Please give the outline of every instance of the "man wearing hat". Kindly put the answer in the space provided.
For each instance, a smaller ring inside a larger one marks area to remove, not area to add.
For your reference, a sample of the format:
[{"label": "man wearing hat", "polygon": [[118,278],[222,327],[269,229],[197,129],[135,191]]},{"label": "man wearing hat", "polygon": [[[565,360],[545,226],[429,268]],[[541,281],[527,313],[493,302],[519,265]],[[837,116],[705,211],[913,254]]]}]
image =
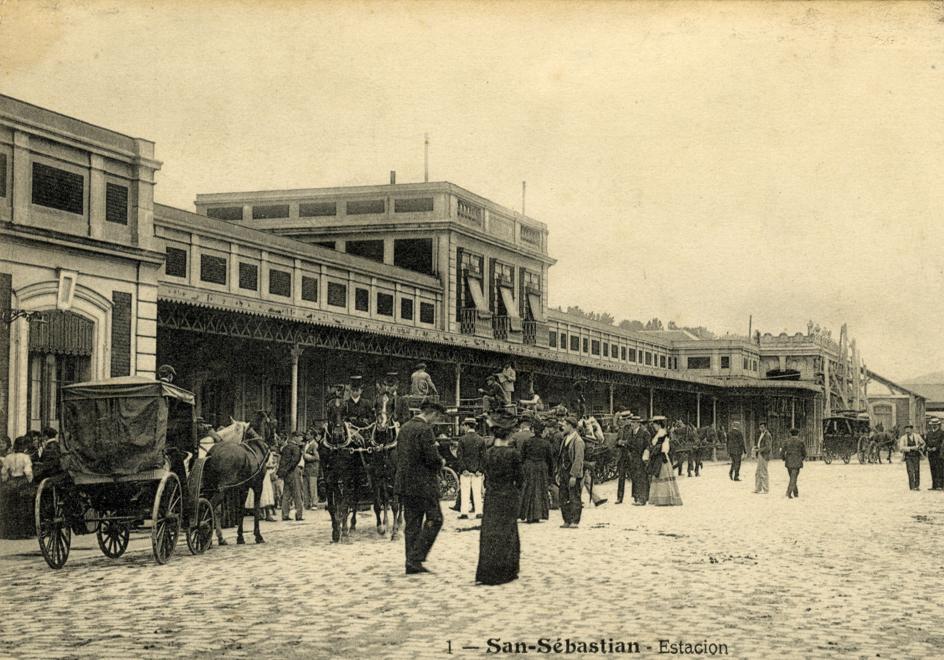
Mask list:
[{"label": "man wearing hat", "polygon": [[485,459],[485,443],[483,437],[477,433],[477,420],[472,417],[466,417],[462,423],[462,429],[463,435],[459,438],[458,453],[458,466],[460,481],[460,519],[467,519],[471,513],[473,498],[477,519],[482,517],[484,469]]},{"label": "man wearing hat", "polygon": [[648,502],[649,486],[649,478],[646,461],[643,456],[650,446],[651,436],[638,415],[633,414],[628,417],[628,426],[625,432],[628,451],[628,466],[631,482],[633,505],[644,506]]},{"label": "man wearing hat", "polygon": [[558,462],[558,476],[560,508],[564,524],[560,527],[567,528],[578,528],[581,517],[582,509],[581,493],[584,468],[585,443],[577,431],[577,421],[573,416],[569,416],[563,420],[564,439],[561,447]]},{"label": "man wearing hat", "polygon": [[420,413],[402,426],[398,439],[397,455],[396,491],[400,497],[404,512],[406,569],[406,574],[429,573],[423,565],[443,523],[443,517],[439,501],[439,473],[444,464],[437,447],[433,426],[445,411],[442,405],[429,399],[425,399],[420,405]]},{"label": "man wearing hat", "polygon": [[504,410],[505,400],[505,393],[500,383],[499,383],[497,374],[490,374],[486,379],[485,388],[479,390],[483,397],[483,411],[487,414],[498,412]]},{"label": "man wearing hat", "polygon": [[899,440],[899,449],[903,455],[907,471],[910,490],[915,491],[919,490],[920,484],[920,461],[922,453],[926,445],[920,434],[914,432],[914,428],[912,424],[906,424],[904,433]]},{"label": "man wearing hat", "polygon": [[626,480],[629,476],[630,456],[631,452],[630,448],[631,430],[629,423],[632,413],[628,411],[616,413],[613,421],[616,428],[617,436],[616,445],[618,449],[617,473],[618,479],[616,504],[621,504],[623,500]]},{"label": "man wearing hat", "polygon": [[344,421],[361,428],[366,427],[372,423],[373,419],[373,405],[362,396],[363,389],[362,376],[351,376],[351,397],[343,404],[343,417]]},{"label": "man wearing hat", "polygon": [[729,479],[736,481],[740,481],[739,474],[742,458],[745,453],[744,438],[742,431],[741,433],[739,422],[734,421],[727,435],[726,449],[731,461],[731,466],[729,470]]},{"label": "man wearing hat", "polygon": [[932,483],[931,490],[944,490],[944,456],[941,455],[944,450],[944,430],[941,429],[941,420],[938,418],[932,418],[929,423],[929,431],[925,440]]},{"label": "man wearing hat", "polygon": [[295,521],[303,520],[305,507],[303,487],[304,447],[304,439],[302,433],[293,431],[281,451],[278,470],[276,476],[283,480],[284,486],[281,505],[282,509],[282,521],[290,520],[289,514],[293,504],[295,511]]},{"label": "man wearing hat", "polygon": [[173,366],[166,364],[159,366],[157,373],[157,379],[165,382],[172,383],[176,377],[176,371]]},{"label": "man wearing hat", "polygon": [[411,376],[411,395],[421,397],[438,396],[438,391],[430,376],[426,371],[427,365],[421,362],[417,364],[415,369]]}]

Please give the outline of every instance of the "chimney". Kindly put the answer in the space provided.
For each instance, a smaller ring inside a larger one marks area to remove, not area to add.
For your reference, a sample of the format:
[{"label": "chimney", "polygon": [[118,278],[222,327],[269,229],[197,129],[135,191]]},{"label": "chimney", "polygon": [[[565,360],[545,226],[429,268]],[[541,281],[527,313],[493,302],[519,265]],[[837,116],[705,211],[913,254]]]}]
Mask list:
[{"label": "chimney", "polygon": [[391,169],[390,174],[390,183],[391,185],[396,184],[396,171]]}]

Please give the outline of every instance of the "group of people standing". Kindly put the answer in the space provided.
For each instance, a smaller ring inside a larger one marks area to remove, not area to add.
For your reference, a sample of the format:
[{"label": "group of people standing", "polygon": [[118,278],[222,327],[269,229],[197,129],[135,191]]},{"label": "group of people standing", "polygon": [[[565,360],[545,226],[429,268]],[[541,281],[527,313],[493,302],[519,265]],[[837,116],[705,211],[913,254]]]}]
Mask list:
[{"label": "group of people standing", "polygon": [[37,485],[45,478],[60,472],[60,449],[57,431],[51,427],[40,431],[33,431],[18,437],[11,443],[6,436],[0,436],[0,539],[20,539],[34,537],[34,499]]},{"label": "group of people standing", "polygon": [[[532,524],[548,520],[553,499],[558,501],[564,529],[577,529],[580,524],[583,510],[582,493],[587,477],[586,442],[580,431],[593,427],[560,409],[557,416],[541,417],[527,413],[520,418],[506,411],[489,417],[487,437],[479,434],[479,420],[471,417],[464,419],[456,453],[460,484],[460,519],[470,518],[473,506],[481,522],[476,582],[480,584],[502,584],[519,577],[520,540],[517,525],[519,521]],[[398,442],[398,490],[405,513],[406,574],[428,573],[424,563],[443,522],[436,487],[443,460],[438,452],[433,427],[443,410],[436,402],[424,403],[420,414],[401,427]],[[665,417],[651,418],[651,434],[638,416],[628,415],[620,436],[620,461],[631,481],[635,504],[669,506],[682,504],[670,457],[670,441]],[[621,497],[625,482],[620,485]]]},{"label": "group of people standing", "polygon": [[[774,442],[766,422],[759,422],[758,427],[758,438],[752,443],[750,452],[756,457],[755,481],[754,494],[769,494],[769,478],[768,463],[774,451]],[[806,446],[799,434],[799,429],[792,428],[780,451],[780,456],[783,460],[789,476],[789,482],[786,493],[787,498],[799,497],[797,482],[800,470],[807,455]],[[749,453],[745,445],[745,439],[739,422],[734,421],[726,435],[726,449],[731,462],[729,470],[729,480],[740,481],[740,471],[743,457]]]},{"label": "group of people standing", "polygon": [[932,483],[930,490],[944,490],[944,431],[941,420],[935,417],[930,419],[928,423],[928,430],[926,439],[917,433],[911,424],[905,426],[904,432],[898,440],[898,448],[902,453],[906,468],[910,490],[915,491],[920,490],[920,462],[923,455],[928,458],[929,469]]}]

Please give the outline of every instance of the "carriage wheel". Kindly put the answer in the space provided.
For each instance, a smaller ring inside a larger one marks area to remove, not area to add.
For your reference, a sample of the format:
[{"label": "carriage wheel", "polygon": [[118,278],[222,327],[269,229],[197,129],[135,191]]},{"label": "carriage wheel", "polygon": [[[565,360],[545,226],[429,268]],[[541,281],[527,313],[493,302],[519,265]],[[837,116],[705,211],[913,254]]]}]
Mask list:
[{"label": "carriage wheel", "polygon": [[188,548],[192,554],[204,554],[212,545],[214,526],[214,513],[211,503],[205,498],[200,497],[196,509],[190,522],[186,537]]},{"label": "carriage wheel", "polygon": [[869,458],[866,451],[861,449],[858,453],[858,460],[860,464],[865,464],[867,463]]},{"label": "carriage wheel", "polygon": [[849,464],[851,460],[851,453],[847,452],[841,456],[842,459],[844,464]]},{"label": "carriage wheel", "polygon": [[61,490],[51,479],[47,478],[42,481],[37,492],[34,505],[35,526],[41,552],[47,564],[54,569],[59,569],[63,567],[68,558],[71,545],[71,530],[65,516],[64,503]]},{"label": "carriage wheel", "polygon": [[130,534],[130,526],[126,523],[116,521],[108,519],[108,515],[114,515],[114,512],[109,512],[103,515],[103,519],[99,523],[96,532],[96,537],[100,548],[103,554],[108,557],[113,559],[118,558],[124,553],[128,545]]},{"label": "carriage wheel", "polygon": [[176,475],[168,472],[163,478],[158,487],[153,507],[151,526],[152,547],[154,556],[158,564],[164,564],[172,554],[176,545],[183,513],[182,507],[183,503],[180,483]]},{"label": "carriage wheel", "polygon": [[822,456],[823,461],[827,464],[831,464],[833,457],[832,452],[828,450],[824,450]]},{"label": "carriage wheel", "polygon": [[450,467],[442,467],[440,474],[440,481],[439,486],[440,500],[450,501],[454,501],[459,490],[459,477]]}]

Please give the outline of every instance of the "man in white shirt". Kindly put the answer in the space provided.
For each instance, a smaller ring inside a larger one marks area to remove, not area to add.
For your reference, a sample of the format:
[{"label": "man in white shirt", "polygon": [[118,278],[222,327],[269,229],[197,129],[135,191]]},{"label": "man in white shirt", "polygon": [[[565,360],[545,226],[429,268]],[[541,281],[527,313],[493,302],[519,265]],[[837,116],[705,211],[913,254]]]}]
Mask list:
[{"label": "man in white shirt", "polygon": [[905,431],[898,441],[899,449],[903,455],[907,471],[910,491],[918,491],[920,486],[920,462],[922,453],[925,447],[925,443],[921,435],[914,432],[913,425],[909,424],[905,426]]}]

